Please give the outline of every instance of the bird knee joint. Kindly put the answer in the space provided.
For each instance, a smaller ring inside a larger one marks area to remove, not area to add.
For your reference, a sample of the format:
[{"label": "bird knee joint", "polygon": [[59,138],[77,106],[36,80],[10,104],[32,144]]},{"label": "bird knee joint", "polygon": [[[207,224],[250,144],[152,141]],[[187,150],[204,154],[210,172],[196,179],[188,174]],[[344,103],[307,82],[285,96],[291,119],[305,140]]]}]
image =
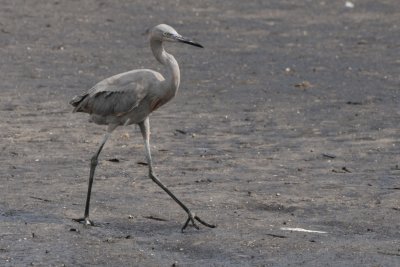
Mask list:
[{"label": "bird knee joint", "polygon": [[92,157],[91,160],[91,164],[92,166],[96,166],[98,164],[98,160],[97,157]]},{"label": "bird knee joint", "polygon": [[149,176],[151,177],[155,177],[155,174],[152,169],[149,169]]}]

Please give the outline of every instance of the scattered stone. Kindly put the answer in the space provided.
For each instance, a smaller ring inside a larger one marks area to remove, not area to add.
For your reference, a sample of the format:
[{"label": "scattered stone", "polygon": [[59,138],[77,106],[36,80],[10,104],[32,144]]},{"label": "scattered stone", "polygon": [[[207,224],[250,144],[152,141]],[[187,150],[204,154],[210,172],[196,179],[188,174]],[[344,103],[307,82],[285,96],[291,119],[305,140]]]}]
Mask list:
[{"label": "scattered stone", "polygon": [[306,89],[314,87],[309,81],[304,81],[302,82],[301,82],[297,84],[293,85],[296,87],[302,89]]},{"label": "scattered stone", "polygon": [[355,7],[354,3],[350,2],[351,1],[346,1],[345,3],[345,7],[348,8],[352,9],[353,8]]},{"label": "scattered stone", "polygon": [[332,159],[336,158],[336,155],[325,153],[323,153],[322,156],[328,158]]}]

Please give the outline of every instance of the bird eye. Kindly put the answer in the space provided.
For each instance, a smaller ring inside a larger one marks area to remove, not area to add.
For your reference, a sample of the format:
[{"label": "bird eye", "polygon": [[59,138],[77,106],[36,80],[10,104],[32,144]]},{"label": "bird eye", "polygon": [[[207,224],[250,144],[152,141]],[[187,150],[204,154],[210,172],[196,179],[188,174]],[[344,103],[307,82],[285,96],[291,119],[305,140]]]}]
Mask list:
[{"label": "bird eye", "polygon": [[171,37],[171,33],[165,32],[164,31],[163,36],[167,37]]}]

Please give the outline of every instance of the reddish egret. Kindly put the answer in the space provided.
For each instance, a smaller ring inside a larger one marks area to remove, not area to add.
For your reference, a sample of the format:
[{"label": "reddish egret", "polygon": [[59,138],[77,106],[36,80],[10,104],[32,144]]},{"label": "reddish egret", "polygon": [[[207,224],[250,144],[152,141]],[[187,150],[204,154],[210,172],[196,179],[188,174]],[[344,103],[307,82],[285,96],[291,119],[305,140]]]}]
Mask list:
[{"label": "reddish egret", "polygon": [[188,217],[182,228],[182,232],[188,226],[189,222],[198,229],[195,220],[208,227],[213,228],[216,226],[207,223],[202,220],[196,215],[184,204],[154,175],[152,159],[150,149],[150,131],[149,114],[171,100],[175,95],[178,89],[180,82],[180,72],[178,63],[173,56],[165,51],[163,46],[163,42],[179,42],[195,46],[202,48],[202,45],[186,38],[177,33],[172,27],[161,23],[150,31],[150,45],[154,56],[167,70],[167,74],[165,78],[159,73],[149,69],[143,69],[133,70],[110,77],[100,82],[83,94],[74,97],[70,103],[75,107],[73,112],[82,112],[90,114],[91,121],[97,124],[104,125],[108,125],[107,131],[96,152],[91,159],[90,171],[87,196],[84,217],[74,220],[89,225],[94,225],[89,218],[89,211],[91,191],[93,182],[95,169],[98,163],[98,157],[103,147],[113,131],[119,126],[124,126],[138,123],[144,140],[145,151],[149,169],[149,177],[159,186],[176,202],[180,205],[187,214]]}]

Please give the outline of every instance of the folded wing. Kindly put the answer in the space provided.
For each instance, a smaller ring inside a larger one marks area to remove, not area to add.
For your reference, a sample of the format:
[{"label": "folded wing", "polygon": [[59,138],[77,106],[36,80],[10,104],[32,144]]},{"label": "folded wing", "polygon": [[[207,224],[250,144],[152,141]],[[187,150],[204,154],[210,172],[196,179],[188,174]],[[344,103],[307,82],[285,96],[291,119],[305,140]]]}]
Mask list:
[{"label": "folded wing", "polygon": [[159,73],[149,70],[135,70],[113,76],[102,81],[97,84],[85,93],[81,95],[75,96],[69,103],[75,107],[74,112],[82,112],[104,116],[121,116],[133,110],[139,106],[141,102],[150,92],[155,83],[158,83],[164,79]]}]

